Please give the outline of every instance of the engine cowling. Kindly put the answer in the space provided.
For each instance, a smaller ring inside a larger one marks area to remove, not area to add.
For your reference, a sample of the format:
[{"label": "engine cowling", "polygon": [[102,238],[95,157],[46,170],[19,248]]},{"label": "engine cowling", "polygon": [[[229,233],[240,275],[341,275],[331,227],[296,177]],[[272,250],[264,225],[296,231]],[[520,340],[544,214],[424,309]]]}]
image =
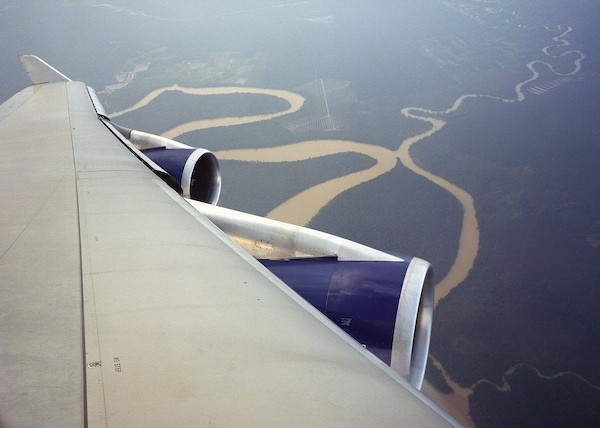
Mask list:
[{"label": "engine cowling", "polygon": [[429,346],[433,311],[433,290],[430,264],[422,259],[387,253],[326,233],[216,206],[190,201],[191,205],[206,216],[238,244],[311,304],[416,387],[420,388],[424,376]]},{"label": "engine cowling", "polygon": [[161,167],[175,179],[180,183],[183,192],[183,196],[195,200],[212,204],[217,204],[219,198],[221,187],[221,179],[219,165],[217,159],[213,153],[205,149],[181,148],[158,148],[142,150],[144,154]]},{"label": "engine cowling", "polygon": [[205,149],[192,147],[164,137],[124,127],[111,122],[114,127],[146,156],[159,166],[178,182],[182,190],[183,196],[190,199],[215,205],[218,201],[221,190],[221,177],[219,164],[215,154]]},{"label": "engine cowling", "polygon": [[336,257],[320,258],[281,260],[260,260],[262,264],[336,324],[410,382],[413,386],[420,388],[424,376],[429,345],[433,303],[433,291],[430,279],[430,264],[418,258],[405,258],[403,262],[375,261],[339,261]]}]

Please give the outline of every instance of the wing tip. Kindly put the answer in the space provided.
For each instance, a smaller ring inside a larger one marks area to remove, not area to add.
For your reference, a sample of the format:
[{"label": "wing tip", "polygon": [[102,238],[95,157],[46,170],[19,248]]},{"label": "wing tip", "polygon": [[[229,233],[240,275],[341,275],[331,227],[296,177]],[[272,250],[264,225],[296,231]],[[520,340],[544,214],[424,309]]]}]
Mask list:
[{"label": "wing tip", "polygon": [[27,54],[19,55],[19,59],[33,84],[38,84],[62,82],[68,82],[72,80],[47,63],[36,55]]}]

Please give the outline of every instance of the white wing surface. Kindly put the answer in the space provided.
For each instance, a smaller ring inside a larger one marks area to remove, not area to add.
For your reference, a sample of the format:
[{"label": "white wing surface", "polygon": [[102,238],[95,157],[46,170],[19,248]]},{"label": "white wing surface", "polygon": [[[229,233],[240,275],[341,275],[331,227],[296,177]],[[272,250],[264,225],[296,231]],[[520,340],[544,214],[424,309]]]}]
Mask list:
[{"label": "white wing surface", "polygon": [[97,118],[85,84],[50,77],[12,97],[0,109],[0,334],[0,426],[117,426],[443,426],[455,423],[386,366],[326,319],[232,242],[136,158]]}]

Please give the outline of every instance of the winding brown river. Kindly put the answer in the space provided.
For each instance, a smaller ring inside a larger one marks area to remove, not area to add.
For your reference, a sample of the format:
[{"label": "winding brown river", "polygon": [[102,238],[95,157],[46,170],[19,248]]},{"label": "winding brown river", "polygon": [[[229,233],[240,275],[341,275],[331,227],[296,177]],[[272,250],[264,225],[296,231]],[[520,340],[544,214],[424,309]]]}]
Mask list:
[{"label": "winding brown river", "polygon": [[[475,262],[479,247],[479,226],[473,197],[463,189],[416,164],[409,151],[413,145],[428,138],[443,128],[446,122],[439,118],[459,109],[465,101],[474,98],[484,98],[507,103],[520,102],[526,99],[524,88],[541,76],[535,66],[545,66],[553,73],[560,76],[570,76],[579,72],[585,54],[575,50],[567,50],[558,55],[550,55],[549,48],[553,46],[566,46],[570,43],[563,38],[573,29],[567,26],[565,31],[552,39],[556,43],[541,50],[548,57],[555,58],[576,54],[573,70],[567,73],[559,73],[547,62],[536,60],[524,65],[531,73],[531,77],[515,85],[515,97],[510,99],[480,94],[467,94],[460,97],[446,110],[436,111],[415,107],[405,107],[401,112],[405,117],[429,123],[429,130],[400,141],[397,151],[378,146],[355,141],[331,139],[313,140],[271,148],[227,150],[215,153],[219,159],[258,162],[296,162],[319,157],[345,153],[355,153],[367,156],[375,160],[375,166],[320,183],[301,192],[284,202],[270,212],[268,217],[304,226],[336,197],[346,191],[381,176],[396,167],[399,161],[407,168],[448,192],[462,205],[463,212],[457,252],[448,274],[435,286],[436,304],[466,279]],[[287,100],[289,108],[274,113],[191,121],[177,126],[163,133],[165,137],[174,139],[182,134],[210,128],[240,125],[269,120],[299,111],[306,100],[299,94],[283,90],[243,87],[190,88],[174,85],[154,90],[132,106],[109,115],[114,118],[147,105],[164,92],[175,91],[193,95],[258,94],[268,95]],[[449,411],[466,425],[472,425],[469,415],[468,398],[475,385],[464,388],[452,381],[438,361],[433,362],[441,371],[455,393],[444,396],[426,383],[423,388],[424,392],[438,402],[449,405]]]},{"label": "winding brown river", "polygon": [[[370,144],[347,140],[328,139],[307,141],[273,148],[228,150],[215,153],[219,159],[259,162],[295,162],[313,158],[345,153],[357,153],[370,157],[376,162],[373,167],[339,177],[320,183],[301,192],[284,202],[268,213],[268,217],[300,225],[305,225],[336,197],[346,191],[380,176],[395,168],[398,161],[417,174],[421,175],[450,193],[461,203],[464,211],[457,255],[448,275],[436,285],[436,303],[466,278],[475,260],[479,243],[479,237],[477,219],[472,197],[461,188],[436,175],[416,165],[410,155],[410,146],[432,135],[443,127],[445,122],[439,119],[417,115],[407,108],[402,111],[405,116],[431,123],[431,128],[427,131],[403,140],[396,151]],[[173,85],[154,90],[129,108],[113,113],[110,117],[116,117],[146,106],[164,92],[175,91],[193,95],[223,95],[236,93],[269,95],[283,99],[289,103],[289,108],[275,113],[191,121],[177,126],[163,133],[165,137],[174,139],[183,134],[209,128],[240,125],[269,120],[301,110],[305,100],[301,95],[289,91],[272,89],[236,87],[194,88]],[[459,108],[461,101],[454,104],[449,111]]]}]

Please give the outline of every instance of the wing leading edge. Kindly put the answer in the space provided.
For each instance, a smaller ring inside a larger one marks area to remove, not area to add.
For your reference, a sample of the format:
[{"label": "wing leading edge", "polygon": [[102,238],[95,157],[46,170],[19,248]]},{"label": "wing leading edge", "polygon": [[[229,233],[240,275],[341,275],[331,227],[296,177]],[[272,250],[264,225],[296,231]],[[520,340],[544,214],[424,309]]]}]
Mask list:
[{"label": "wing leading edge", "polygon": [[1,347],[0,426],[60,425],[119,426],[196,426],[215,425],[440,426],[455,423],[381,362],[369,354],[237,246],[133,156],[115,135],[98,120],[84,83],[65,80],[40,83],[17,94],[0,108],[0,162],[2,169],[0,243],[0,332]]}]

